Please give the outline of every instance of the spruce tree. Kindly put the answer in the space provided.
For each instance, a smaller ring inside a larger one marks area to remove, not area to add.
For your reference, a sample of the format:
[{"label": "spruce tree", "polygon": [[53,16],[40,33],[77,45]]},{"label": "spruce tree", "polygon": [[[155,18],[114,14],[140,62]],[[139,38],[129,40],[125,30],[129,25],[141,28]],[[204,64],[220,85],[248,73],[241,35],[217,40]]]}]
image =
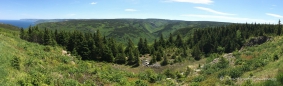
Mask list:
[{"label": "spruce tree", "polygon": [[200,60],[201,58],[201,52],[198,46],[194,46],[192,50],[193,50],[192,53],[191,53],[195,60]]},{"label": "spruce tree", "polygon": [[21,28],[20,33],[20,38],[26,40],[25,37],[26,33],[25,35],[25,32],[23,28]]},{"label": "spruce tree", "polygon": [[130,47],[129,49],[128,56],[128,61],[127,59],[128,65],[133,65],[135,61],[135,57],[133,53],[133,51]]},{"label": "spruce tree", "polygon": [[149,54],[150,52],[149,46],[148,45],[146,37],[144,40],[143,47],[143,52],[144,50],[143,54]]},{"label": "spruce tree", "polygon": [[128,46],[126,48],[125,52],[128,56],[130,52],[133,52],[132,49],[133,51],[135,47],[134,44],[131,39],[128,39]]},{"label": "spruce tree", "polygon": [[44,43],[42,44],[47,45],[51,45],[52,43],[51,34],[49,30],[45,28],[44,33],[44,39],[43,37],[44,41],[43,39]]},{"label": "spruce tree", "polygon": [[153,53],[152,58],[150,62],[150,64],[153,64],[157,62],[156,57],[155,53],[154,55]]},{"label": "spruce tree", "polygon": [[168,65],[169,63],[168,58],[166,57],[164,57],[164,59],[161,63],[162,66]]},{"label": "spruce tree", "polygon": [[172,46],[174,43],[173,37],[172,33],[170,33],[168,41],[168,44]]},{"label": "spruce tree", "polygon": [[184,44],[181,36],[179,35],[181,34],[178,34],[176,39],[175,44],[177,47],[183,47]]},{"label": "spruce tree", "polygon": [[164,48],[166,45],[166,44],[162,33],[159,40],[159,44]]},{"label": "spruce tree", "polygon": [[145,54],[144,48],[145,46],[143,45],[145,45],[142,38],[141,37],[138,43],[138,49],[141,54]]}]

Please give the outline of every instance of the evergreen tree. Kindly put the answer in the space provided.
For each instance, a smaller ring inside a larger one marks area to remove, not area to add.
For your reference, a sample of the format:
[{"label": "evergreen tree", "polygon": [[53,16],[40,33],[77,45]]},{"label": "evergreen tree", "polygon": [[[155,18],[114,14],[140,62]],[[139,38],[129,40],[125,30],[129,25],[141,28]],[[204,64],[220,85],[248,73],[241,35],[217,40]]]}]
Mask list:
[{"label": "evergreen tree", "polygon": [[143,54],[149,54],[150,52],[149,45],[148,47],[147,39],[145,37],[144,41],[143,45],[144,43],[143,48],[143,52],[144,50]]},{"label": "evergreen tree", "polygon": [[25,29],[21,28],[20,33],[20,38],[26,40],[25,35],[26,35],[24,30]]},{"label": "evergreen tree", "polygon": [[172,46],[175,44],[174,41],[172,33],[169,34],[169,38],[167,44],[167,45]]},{"label": "evergreen tree", "polygon": [[128,46],[126,48],[125,53],[129,55],[130,52],[134,52],[131,50],[134,50],[135,47],[134,44],[131,39],[128,39]]},{"label": "evergreen tree", "polygon": [[157,53],[156,55],[156,59],[157,61],[161,61],[162,59],[162,54],[161,53]]},{"label": "evergreen tree", "polygon": [[108,48],[110,47],[105,46],[103,49],[103,55],[101,59],[101,60],[109,62],[114,62],[114,57],[112,51],[111,53],[111,49]]},{"label": "evergreen tree", "polygon": [[150,64],[153,64],[157,62],[156,58],[157,60],[155,53],[154,55],[153,53],[152,58],[150,62]]},{"label": "evergreen tree", "polygon": [[141,62],[139,57],[135,57],[135,65],[136,67],[140,66],[140,64]]},{"label": "evergreen tree", "polygon": [[[80,42],[79,46],[81,47],[78,47],[78,53],[82,58],[82,60],[90,60],[91,58],[89,56],[91,52],[91,50],[90,50],[87,42],[85,38],[84,37],[82,42]],[[91,46],[90,48],[92,48]]]},{"label": "evergreen tree", "polygon": [[43,37],[44,41],[43,39],[44,43],[42,44],[47,45],[51,45],[52,44],[52,40],[50,31],[49,30],[45,28],[44,33],[44,39]]},{"label": "evergreen tree", "polygon": [[160,35],[159,44],[164,48],[166,45],[165,41],[163,35],[163,34]]},{"label": "evergreen tree", "polygon": [[192,50],[193,50],[192,53],[191,53],[195,60],[200,60],[201,58],[201,52],[198,46],[194,46]]},{"label": "evergreen tree", "polygon": [[182,38],[180,35],[181,34],[178,34],[176,39],[175,44],[177,47],[183,47],[184,45]]},{"label": "evergreen tree", "polygon": [[126,58],[124,57],[126,57],[124,53],[118,53],[115,58],[115,62],[118,64],[125,64],[126,62]]},{"label": "evergreen tree", "polygon": [[164,57],[164,59],[161,63],[162,66],[168,65],[169,63],[168,58],[166,57]]},{"label": "evergreen tree", "polygon": [[144,48],[145,46],[143,45],[145,45],[142,38],[141,37],[138,43],[138,49],[141,54],[145,54]]},{"label": "evergreen tree", "polygon": [[133,65],[135,62],[135,55],[134,57],[133,51],[130,47],[129,49],[128,56],[128,62],[127,60],[128,64],[129,65]]}]

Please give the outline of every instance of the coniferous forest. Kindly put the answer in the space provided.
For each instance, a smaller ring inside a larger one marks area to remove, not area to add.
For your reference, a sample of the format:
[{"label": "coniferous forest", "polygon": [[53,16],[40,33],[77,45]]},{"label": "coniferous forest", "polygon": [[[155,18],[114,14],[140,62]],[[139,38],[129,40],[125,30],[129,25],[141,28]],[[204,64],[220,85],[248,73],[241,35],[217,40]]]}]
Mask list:
[{"label": "coniferous forest", "polygon": [[[153,43],[149,43],[145,38],[140,37],[138,44],[134,44],[131,39],[128,39],[127,45],[124,45],[113,38],[108,38],[102,35],[98,29],[95,33],[84,33],[80,31],[61,31],[38,28],[37,26],[27,28],[27,30],[21,29],[20,35],[21,39],[28,40],[26,41],[38,43],[44,45],[58,45],[63,47],[73,55],[77,56],[77,58],[84,60],[102,61],[107,62],[121,64],[126,64],[136,66],[140,66],[140,56],[145,54],[149,54],[156,58],[157,62],[167,58],[163,56],[165,48],[170,48],[175,47],[181,49],[184,57],[192,56],[196,60],[200,60],[202,56],[207,55],[214,53],[229,53],[241,49],[248,38],[252,37],[263,36],[279,36],[283,34],[282,27],[279,20],[278,24],[259,24],[255,23],[247,24],[233,24],[215,27],[210,27],[197,29],[185,39],[179,34],[174,37],[171,33],[167,39],[161,34],[159,39],[156,39]],[[190,53],[187,52],[188,49],[192,49]],[[183,35],[187,34],[182,34]]]}]

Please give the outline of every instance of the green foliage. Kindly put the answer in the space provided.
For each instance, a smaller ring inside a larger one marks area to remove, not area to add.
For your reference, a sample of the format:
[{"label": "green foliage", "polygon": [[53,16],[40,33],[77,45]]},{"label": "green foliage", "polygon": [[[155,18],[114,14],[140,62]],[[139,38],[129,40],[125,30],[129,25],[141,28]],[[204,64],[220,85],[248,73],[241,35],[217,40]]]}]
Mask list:
[{"label": "green foliage", "polygon": [[166,57],[164,57],[164,59],[161,63],[162,66],[165,66],[169,64],[168,58]]},{"label": "green foliage", "polygon": [[51,50],[50,46],[46,46],[43,50],[47,52],[50,52]]},{"label": "green foliage", "polygon": [[20,65],[21,61],[19,57],[14,56],[11,62],[11,66],[18,70],[22,69],[21,68]]},{"label": "green foliage", "polygon": [[174,78],[172,79],[176,78],[176,77],[175,73],[167,69],[168,70],[166,70],[162,73],[168,78]]},{"label": "green foliage", "polygon": [[194,82],[200,82],[206,79],[205,78],[205,77],[201,75],[198,76],[193,79]]},{"label": "green foliage", "polygon": [[193,47],[192,51],[193,49],[192,53],[191,53],[195,60],[200,60],[201,58],[201,52],[198,46],[197,46]]},{"label": "green foliage", "polygon": [[147,83],[141,80],[137,80],[135,83],[135,86],[148,86]]},{"label": "green foliage", "polygon": [[281,83],[282,86],[283,84],[283,69],[282,68],[278,70],[278,75],[277,73],[276,80],[280,83]]},{"label": "green foliage", "polygon": [[229,66],[229,62],[225,59],[226,58],[220,57],[219,62],[216,64],[217,68],[222,69],[223,69]]}]

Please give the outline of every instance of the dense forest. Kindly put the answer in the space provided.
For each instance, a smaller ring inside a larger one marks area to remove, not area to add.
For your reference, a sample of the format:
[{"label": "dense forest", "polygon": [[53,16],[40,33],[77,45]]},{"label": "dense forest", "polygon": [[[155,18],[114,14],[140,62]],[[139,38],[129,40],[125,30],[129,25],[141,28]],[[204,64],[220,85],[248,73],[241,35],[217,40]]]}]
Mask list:
[{"label": "dense forest", "polygon": [[[153,57],[153,62],[164,60],[166,64],[167,59],[164,55],[164,49],[169,48],[175,47],[183,50],[181,55],[184,57],[192,56],[196,60],[200,60],[203,55],[208,55],[212,53],[228,53],[237,50],[241,49],[244,45],[245,41],[251,37],[274,35],[280,35],[283,33],[281,23],[280,25],[280,19],[277,25],[265,24],[259,24],[255,23],[251,24],[235,24],[227,25],[216,27],[211,27],[200,29],[196,29],[187,39],[183,39],[180,34],[174,37],[171,33],[167,39],[161,34],[158,40],[157,38],[151,46],[149,44],[146,38],[140,38],[138,44],[134,44],[131,39],[128,39],[127,45],[125,46],[121,43],[117,42],[114,38],[104,37],[98,29],[95,33],[85,33],[78,31],[54,31],[47,29],[39,29],[38,26],[32,27],[26,30],[21,29],[20,37],[25,40],[45,45],[58,45],[63,47],[72,53],[72,54],[77,56],[83,60],[90,60],[112,62],[120,64],[125,64],[139,66],[140,64],[140,56],[145,54],[149,54]],[[186,51],[191,48],[192,50],[190,54]]]}]

